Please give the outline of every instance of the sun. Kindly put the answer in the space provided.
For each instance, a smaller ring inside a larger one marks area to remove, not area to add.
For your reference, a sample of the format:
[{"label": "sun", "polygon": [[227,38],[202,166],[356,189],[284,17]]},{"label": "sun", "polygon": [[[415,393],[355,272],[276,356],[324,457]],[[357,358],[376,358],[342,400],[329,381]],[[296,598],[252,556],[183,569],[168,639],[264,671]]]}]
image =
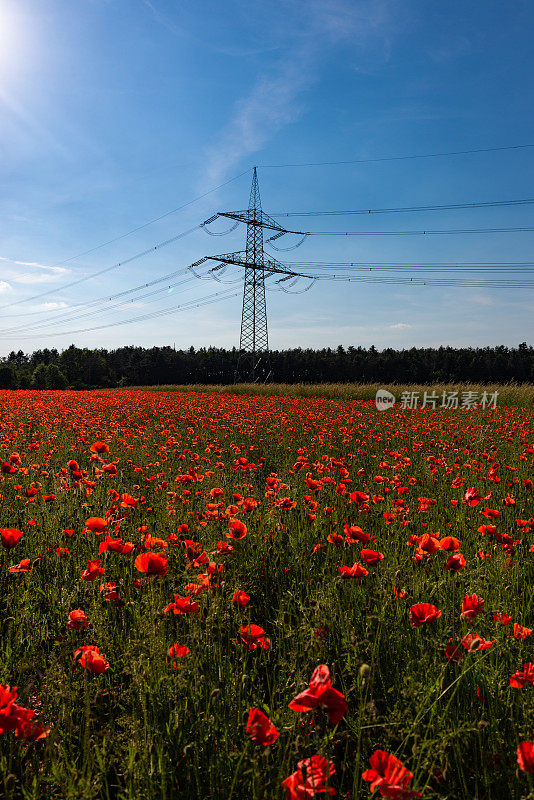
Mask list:
[{"label": "sun", "polygon": [[29,14],[28,9],[23,7],[23,3],[19,3],[14,0],[0,0],[0,88],[4,87],[13,80],[22,72],[26,70],[28,64],[34,60],[33,56],[35,51],[32,42],[34,38],[35,24],[35,19]]}]

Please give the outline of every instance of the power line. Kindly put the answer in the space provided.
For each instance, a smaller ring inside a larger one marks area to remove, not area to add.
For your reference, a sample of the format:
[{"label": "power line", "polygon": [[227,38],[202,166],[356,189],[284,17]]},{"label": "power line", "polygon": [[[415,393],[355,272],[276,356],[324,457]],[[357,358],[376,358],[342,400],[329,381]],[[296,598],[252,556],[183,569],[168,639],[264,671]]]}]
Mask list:
[{"label": "power line", "polygon": [[[316,236],[400,236],[423,235],[456,235],[486,233],[499,233],[530,232],[534,231],[534,227],[525,226],[521,227],[485,228],[461,229],[409,230],[405,231],[296,231],[286,231],[289,233],[297,235]],[[281,233],[266,240],[270,244],[272,240],[280,238]]]},{"label": "power line", "polygon": [[3,309],[41,298],[58,292],[100,276],[152,253],[182,238],[199,229],[202,225],[197,225],[171,238],[157,244],[130,257],[82,278],[77,279],[61,286],[57,286],[51,289],[33,296],[2,305],[0,309]]},{"label": "power line", "polygon": [[[197,281],[195,277],[191,275],[162,288],[156,289],[137,296],[129,300],[122,299],[117,303],[113,303],[103,308],[101,307],[94,308],[84,313],[78,313],[72,314],[72,310],[58,318],[51,320],[49,319],[38,321],[30,325],[25,324],[0,331],[0,335],[21,331],[24,332],[30,331],[35,332],[43,328],[47,329],[51,326],[61,325],[73,321],[77,321],[89,317],[93,318],[97,316],[119,310],[125,310],[129,304],[150,298],[173,290],[177,287]],[[155,302],[160,298],[156,297],[155,299],[149,299],[148,302]],[[188,268],[183,271],[187,272]]]},{"label": "power line", "polygon": [[423,286],[437,286],[479,288],[508,289],[534,289],[534,281],[512,281],[508,279],[499,281],[495,280],[452,278],[419,278],[378,276],[374,277],[361,276],[352,278],[344,276],[336,276],[335,274],[327,276],[315,276],[315,280],[326,280],[342,282],[374,283]]},{"label": "power line", "polygon": [[384,270],[393,270],[406,271],[415,269],[418,273],[427,271],[473,272],[490,272],[495,271],[504,272],[534,272],[534,262],[525,262],[497,264],[438,264],[424,263],[420,264],[412,262],[405,264],[395,264],[379,263],[367,264],[355,262],[304,262],[288,262],[289,267],[304,269],[324,269],[377,271]]},{"label": "power line", "polygon": [[[130,324],[171,314],[181,310],[189,310],[192,308],[196,308],[233,297],[238,296],[239,292],[227,292],[218,292],[203,298],[169,308],[151,312],[143,315],[125,320],[117,321],[98,326],[52,333],[48,334],[44,333],[39,334],[39,336],[56,336],[71,335],[85,332],[94,331],[126,324]],[[30,339],[35,336],[21,336],[13,337],[8,333],[4,338],[15,338]]]},{"label": "power line", "polygon": [[[173,279],[179,275],[184,275],[190,270],[190,266],[187,266],[149,282],[143,284],[108,296],[101,297],[85,303],[81,303],[62,309],[51,315],[48,315],[45,320],[38,320],[31,328],[44,323],[49,324],[54,324],[58,320],[62,321],[70,319],[70,316],[74,311],[95,306],[101,306],[102,303],[107,303],[120,298],[124,298],[135,293],[151,287],[167,280]],[[20,329],[26,330],[28,326],[26,322],[19,328],[14,328],[10,325],[9,331]],[[105,313],[115,306],[109,306],[98,311]],[[161,292],[179,284],[175,283],[165,287]],[[150,294],[133,298],[132,302]],[[47,312],[38,312],[42,314]]]},{"label": "power line", "polygon": [[388,213],[419,212],[449,210],[456,210],[476,208],[487,208],[526,205],[534,203],[534,198],[530,199],[462,203],[429,205],[367,209],[349,210],[289,212],[273,212],[270,216],[279,217],[305,217],[328,216],[384,214]]},{"label": "power line", "polygon": [[112,239],[70,257],[62,261],[56,263],[53,267],[61,266],[81,257],[92,253],[102,248],[125,238],[151,225],[168,217],[199,201],[214,192],[222,188],[251,171],[250,167],[224,182],[208,190],[204,193],[181,205],[126,232]]},{"label": "power line", "polygon": [[353,261],[349,262],[333,261],[299,261],[293,262],[286,262],[288,266],[323,266],[327,267],[332,266],[339,266],[388,267],[415,267],[415,268],[428,266],[433,267],[457,267],[461,268],[476,267],[529,267],[534,266],[534,261],[522,262],[496,262],[492,261],[488,262],[426,262],[419,263],[411,261],[409,262],[389,262],[377,261],[373,262]]},{"label": "power line", "polygon": [[[24,320],[29,316],[46,315],[48,319],[54,319],[71,313],[76,310],[113,301],[114,300],[134,293],[150,287],[166,280],[170,280],[180,274],[188,271],[189,267],[183,267],[179,269],[153,280],[114,294],[101,296],[92,300],[72,305],[65,305],[64,307],[56,309],[43,309],[39,311],[28,312],[24,312]],[[20,311],[15,314],[3,314],[1,318],[7,318],[15,316],[20,318]]]},{"label": "power line", "polygon": [[380,157],[364,159],[356,159],[340,161],[311,162],[301,163],[271,164],[257,165],[262,168],[278,168],[301,167],[329,166],[383,162],[433,158],[494,152],[526,149],[534,147],[534,144],[517,145],[487,148],[480,148],[468,150],[421,154],[412,155]]}]

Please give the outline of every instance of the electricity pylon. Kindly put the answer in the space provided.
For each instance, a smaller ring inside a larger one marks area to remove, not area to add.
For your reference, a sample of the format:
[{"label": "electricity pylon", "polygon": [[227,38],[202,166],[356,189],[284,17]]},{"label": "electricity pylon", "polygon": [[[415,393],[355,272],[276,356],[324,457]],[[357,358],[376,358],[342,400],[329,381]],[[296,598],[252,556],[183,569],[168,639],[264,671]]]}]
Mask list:
[{"label": "electricity pylon", "polygon": [[265,381],[270,377],[267,314],[265,290],[265,277],[275,274],[282,274],[281,281],[294,277],[311,277],[291,271],[275,259],[265,256],[263,246],[263,228],[282,233],[288,232],[262,210],[256,167],[254,167],[248,210],[233,212],[220,212],[204,222],[203,226],[211,223],[219,216],[245,223],[247,227],[246,240],[246,250],[227,254],[205,257],[223,264],[232,264],[243,266],[245,270],[239,355],[235,376],[236,383],[245,380],[249,382]]}]

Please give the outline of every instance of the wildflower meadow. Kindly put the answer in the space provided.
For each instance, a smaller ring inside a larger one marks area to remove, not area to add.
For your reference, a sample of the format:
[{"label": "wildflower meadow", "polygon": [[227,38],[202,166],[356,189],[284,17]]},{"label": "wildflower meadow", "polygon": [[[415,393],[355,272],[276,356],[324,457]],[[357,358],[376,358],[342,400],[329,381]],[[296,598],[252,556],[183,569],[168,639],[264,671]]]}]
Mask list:
[{"label": "wildflower meadow", "polygon": [[532,631],[534,588],[534,407],[502,404],[493,409],[377,409],[371,401],[346,398],[233,394],[210,391],[116,391],[0,391],[0,798],[15,799],[121,800],[190,798],[236,800],[302,800],[331,797],[353,800],[370,797],[480,800],[534,798],[534,660]]}]

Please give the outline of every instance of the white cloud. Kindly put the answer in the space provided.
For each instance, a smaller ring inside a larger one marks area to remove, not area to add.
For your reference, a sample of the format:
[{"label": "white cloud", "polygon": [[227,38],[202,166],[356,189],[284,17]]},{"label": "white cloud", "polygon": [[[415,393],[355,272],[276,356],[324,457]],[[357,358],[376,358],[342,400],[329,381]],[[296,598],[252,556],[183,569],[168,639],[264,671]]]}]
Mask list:
[{"label": "white cloud", "polygon": [[46,302],[42,303],[38,306],[35,307],[36,310],[43,311],[51,310],[61,308],[65,308],[69,305],[65,302],[61,301],[52,301],[50,302]]},{"label": "white cloud", "polygon": [[62,275],[42,273],[40,274],[33,273],[11,272],[7,271],[6,275],[12,283],[25,284],[48,283],[56,281]]},{"label": "white cloud", "polygon": [[65,274],[69,272],[69,270],[65,268],[56,266],[50,266],[41,264],[37,262],[26,262],[16,260],[12,262],[18,265],[33,267],[40,269],[48,270],[55,273],[59,275]]},{"label": "white cloud", "polygon": [[30,272],[17,269],[8,269],[4,272],[4,276],[14,283],[26,284],[39,283],[46,283],[54,281],[62,277],[71,271],[67,268],[42,264],[38,262],[30,262],[18,260],[0,256],[0,260],[15,265],[15,267],[28,267],[34,270]]},{"label": "white cloud", "polygon": [[409,324],[405,323],[398,323],[394,324],[388,325],[389,329],[396,330],[402,330],[411,329],[413,326]]},{"label": "white cloud", "polygon": [[0,293],[11,291],[12,289],[11,285],[7,282],[2,280],[0,280]]},{"label": "white cloud", "polygon": [[302,112],[302,107],[298,100],[298,96],[313,83],[313,74],[314,68],[312,62],[304,53],[278,64],[271,74],[260,76],[249,95],[237,102],[233,116],[216,145],[208,149],[207,176],[210,184],[219,182],[224,176],[239,160],[261,149],[264,144],[284,126],[297,120]]}]

